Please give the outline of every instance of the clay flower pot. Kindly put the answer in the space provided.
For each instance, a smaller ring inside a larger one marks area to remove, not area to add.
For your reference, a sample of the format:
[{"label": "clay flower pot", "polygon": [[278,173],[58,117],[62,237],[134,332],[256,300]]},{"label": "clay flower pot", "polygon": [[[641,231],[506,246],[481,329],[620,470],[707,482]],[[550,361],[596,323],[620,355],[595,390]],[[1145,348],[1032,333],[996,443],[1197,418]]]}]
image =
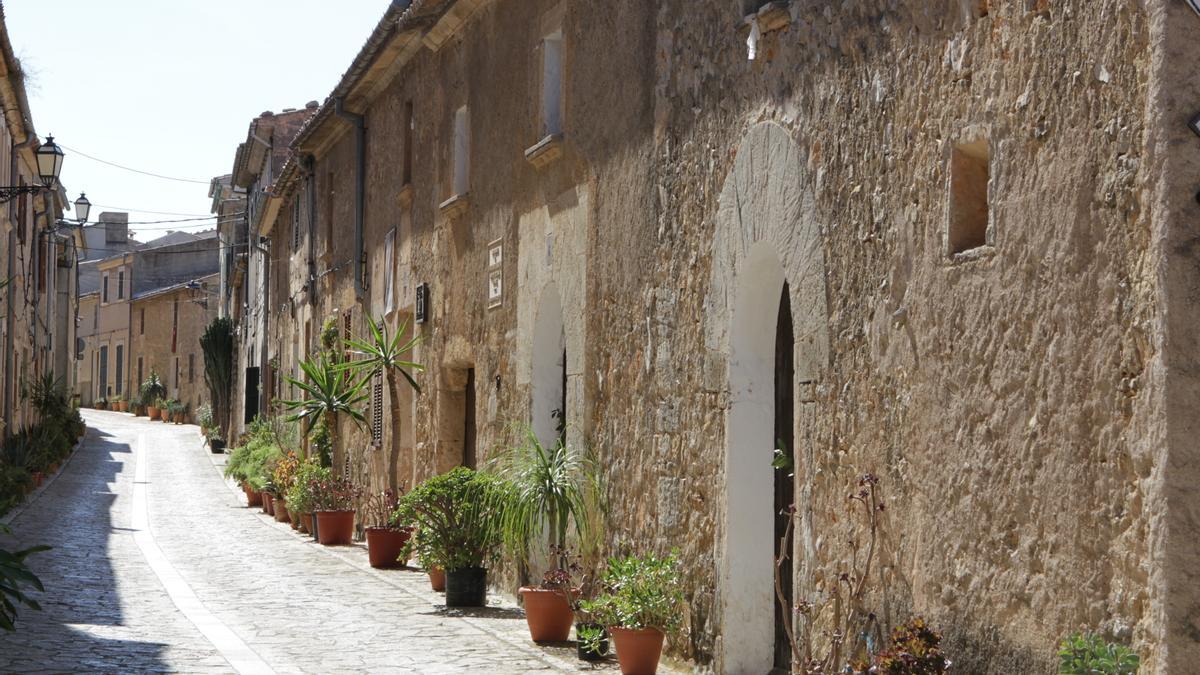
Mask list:
[{"label": "clay flower pot", "polygon": [[411,536],[412,528],[405,528],[397,529],[372,527],[366,529],[366,536],[370,566],[374,568],[402,568],[406,566],[406,561],[397,560]]},{"label": "clay flower pot", "polygon": [[151,405],[146,407],[147,415],[151,421],[159,418],[160,412],[158,407]]},{"label": "clay flower pot", "polygon": [[609,631],[616,650],[619,664],[623,675],[650,675],[656,673],[663,646],[665,635],[657,629],[649,628],[636,630],[610,626]]},{"label": "clay flower pot", "polygon": [[564,642],[568,640],[574,617],[572,610],[563,591],[546,589],[538,587],[523,587],[518,591],[524,602],[526,617],[532,640],[536,642]]},{"label": "clay flower pot", "polygon": [[323,545],[351,545],[353,536],[355,511],[315,511],[319,541]]},{"label": "clay flower pot", "polygon": [[445,573],[442,568],[432,568],[428,573],[432,590],[439,592],[445,591],[446,582]]},{"label": "clay flower pot", "polygon": [[254,491],[252,487],[247,483],[243,483],[242,488],[246,497],[248,507],[261,506],[262,500],[261,494]]},{"label": "clay flower pot", "polygon": [[311,525],[312,515],[308,513],[301,513],[299,516],[299,531],[306,534],[311,532]]},{"label": "clay flower pot", "polygon": [[166,423],[170,421],[170,411],[166,409],[160,409],[160,418],[162,422]]},{"label": "clay flower pot", "polygon": [[282,498],[275,498],[273,501],[274,519],[278,522],[290,522],[289,514],[286,505],[286,500]]},{"label": "clay flower pot", "polygon": [[274,500],[273,495],[267,493],[263,493],[262,498],[262,504],[264,513],[273,516],[274,512],[273,504]]}]

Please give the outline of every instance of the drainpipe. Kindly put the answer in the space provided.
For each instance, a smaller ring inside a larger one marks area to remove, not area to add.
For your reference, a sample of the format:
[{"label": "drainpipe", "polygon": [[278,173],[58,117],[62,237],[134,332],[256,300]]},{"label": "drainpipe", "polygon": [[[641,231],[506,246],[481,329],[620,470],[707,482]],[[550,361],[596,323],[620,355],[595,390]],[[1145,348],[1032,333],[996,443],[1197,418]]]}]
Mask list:
[{"label": "drainpipe", "polygon": [[335,114],[351,123],[355,129],[356,139],[356,178],[355,201],[355,248],[353,264],[354,276],[354,286],[357,298],[361,301],[365,293],[362,276],[363,272],[365,183],[366,164],[365,160],[366,130],[363,115],[344,111],[344,97],[338,97],[334,99]]}]

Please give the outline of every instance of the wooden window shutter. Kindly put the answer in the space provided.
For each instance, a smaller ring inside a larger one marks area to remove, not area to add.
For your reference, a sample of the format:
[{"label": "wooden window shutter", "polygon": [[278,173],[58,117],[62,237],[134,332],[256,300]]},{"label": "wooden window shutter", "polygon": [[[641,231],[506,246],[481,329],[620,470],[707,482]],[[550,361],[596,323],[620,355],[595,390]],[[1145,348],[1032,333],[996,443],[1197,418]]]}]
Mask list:
[{"label": "wooden window shutter", "polygon": [[384,403],[383,388],[383,376],[377,373],[372,379],[371,404],[371,439],[372,445],[378,447],[382,446],[383,434],[383,407]]}]

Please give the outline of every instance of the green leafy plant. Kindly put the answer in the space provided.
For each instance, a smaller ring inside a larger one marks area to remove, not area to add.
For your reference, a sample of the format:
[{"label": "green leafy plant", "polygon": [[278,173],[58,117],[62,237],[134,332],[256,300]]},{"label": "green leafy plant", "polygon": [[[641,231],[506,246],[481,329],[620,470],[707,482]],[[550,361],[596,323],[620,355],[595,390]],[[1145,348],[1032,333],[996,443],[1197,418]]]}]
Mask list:
[{"label": "green leafy plant", "polygon": [[313,499],[313,511],[349,511],[354,510],[354,506],[359,496],[359,491],[350,480],[329,474],[322,477],[309,484]]},{"label": "green leafy plant", "polygon": [[249,485],[256,491],[262,491],[273,483],[273,472],[275,462],[284,455],[284,451],[277,441],[277,437],[269,421],[259,418],[252,422],[244,438],[244,443],[232,450],[225,468],[225,476]]},{"label": "green leafy plant", "polygon": [[890,647],[876,656],[873,668],[861,663],[855,669],[855,673],[882,673],[888,675],[938,675],[948,672],[951,663],[940,650],[941,634],[930,628],[923,618],[916,617],[894,629],[891,636]]},{"label": "green leafy plant", "polygon": [[206,328],[200,339],[205,365],[204,375],[213,409],[214,426],[223,431],[228,427],[232,389],[234,345],[233,323],[229,317],[220,317],[213,320]]},{"label": "green leafy plant", "polygon": [[[559,440],[551,447],[544,447],[532,430],[524,429],[522,442],[496,456],[489,464],[489,468],[512,486],[512,498],[507,501],[501,517],[501,530],[507,550],[522,563],[529,562],[532,541],[545,533],[548,548],[566,549],[568,534],[574,532],[585,555],[598,548],[599,514],[601,510],[599,472],[591,457]],[[559,560],[559,568],[565,568],[565,560]]]},{"label": "green leafy plant", "polygon": [[1074,633],[1063,640],[1059,647],[1059,675],[1136,675],[1140,666],[1140,658],[1137,653],[1125,646],[1107,642],[1101,637],[1094,634]]},{"label": "green leafy plant", "polygon": [[400,495],[389,489],[373,493],[365,500],[362,512],[362,521],[364,528],[374,528],[401,529],[404,525],[403,520],[396,518],[399,507]]},{"label": "green leafy plant", "polygon": [[423,568],[440,567],[448,571],[489,566],[499,557],[502,541],[500,518],[511,492],[509,486],[496,476],[459,467],[447,473],[426,480],[401,499],[396,518],[416,527],[415,552]]},{"label": "green leafy plant", "polygon": [[390,334],[382,317],[377,323],[369,314],[366,318],[369,329],[368,336],[346,340],[345,345],[360,358],[343,363],[339,367],[367,377],[379,372],[383,372],[388,387],[390,403],[391,445],[388,460],[388,477],[390,489],[403,491],[408,486],[399,484],[397,473],[401,442],[401,425],[403,418],[400,395],[401,380],[406,381],[416,392],[420,392],[419,386],[409,371],[420,371],[424,366],[406,359],[421,338],[417,337],[404,340],[407,322],[402,322],[396,331]]},{"label": "green leafy plant", "polygon": [[[34,610],[40,610],[39,604],[27,594],[26,588],[31,588],[39,592],[44,592],[44,588],[38,577],[29,568],[25,560],[32,554],[50,550],[48,546],[35,546],[24,550],[11,551],[5,548],[0,548],[0,629],[10,632],[14,631],[19,604]],[[0,525],[0,533],[12,534],[5,525]]]},{"label": "green leafy plant", "polygon": [[600,625],[633,629],[655,628],[669,635],[679,630],[683,619],[684,599],[677,556],[674,552],[666,557],[652,555],[611,558],[601,581],[601,593],[595,600],[582,602],[582,609]]},{"label": "green leafy plant", "polygon": [[316,490],[322,485],[333,478],[330,470],[311,461],[306,460],[300,463],[295,474],[293,483],[285,495],[289,509],[294,510],[298,513],[311,513],[316,510],[318,496]]},{"label": "green leafy plant", "polygon": [[159,404],[163,398],[168,394],[164,384],[154,368],[151,368],[149,375],[146,380],[142,383],[140,389],[142,396],[142,400],[148,405],[152,404],[156,407],[161,407]]},{"label": "green leafy plant", "polygon": [[279,402],[292,414],[287,419],[298,422],[313,423],[319,420],[323,422],[330,436],[330,446],[333,457],[338,456],[338,418],[342,415],[347,416],[361,427],[366,422],[361,408],[369,396],[366,390],[366,379],[353,377],[351,373],[339,367],[324,354],[316,358],[301,362],[301,367],[306,377],[304,381],[286,377],[287,381],[301,390],[305,398],[297,400],[287,400]]},{"label": "green leafy plant", "polygon": [[[214,426],[214,422],[212,406],[208,403],[204,403],[197,407],[196,414],[198,424],[204,429],[212,429]],[[212,438],[211,434],[209,437]]]},{"label": "green leafy plant", "polygon": [[577,640],[584,650],[602,656],[606,653],[605,642],[608,638],[607,632],[603,626],[596,624],[581,624],[576,627],[576,634]]}]

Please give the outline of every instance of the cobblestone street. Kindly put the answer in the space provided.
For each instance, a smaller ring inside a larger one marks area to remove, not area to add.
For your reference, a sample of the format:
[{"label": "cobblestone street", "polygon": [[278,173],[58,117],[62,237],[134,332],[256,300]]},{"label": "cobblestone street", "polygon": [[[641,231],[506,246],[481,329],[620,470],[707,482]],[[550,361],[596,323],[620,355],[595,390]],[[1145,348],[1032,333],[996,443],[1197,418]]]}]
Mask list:
[{"label": "cobblestone street", "polygon": [[[221,478],[216,459],[202,447],[196,427],[153,423],[121,413],[84,411],[89,428],[83,444],[56,478],[8,516],[20,545],[47,543],[54,549],[30,560],[46,586],[41,611],[21,611],[16,634],[0,636],[0,672],[392,672],[463,673],[574,672],[580,668],[572,645],[540,647],[530,642],[522,613],[508,601],[471,612],[446,611],[442,595],[430,591],[426,575],[414,570],[378,571],[369,568],[364,547],[324,548],[245,505],[244,498]],[[598,668],[616,670],[615,662]]]}]

